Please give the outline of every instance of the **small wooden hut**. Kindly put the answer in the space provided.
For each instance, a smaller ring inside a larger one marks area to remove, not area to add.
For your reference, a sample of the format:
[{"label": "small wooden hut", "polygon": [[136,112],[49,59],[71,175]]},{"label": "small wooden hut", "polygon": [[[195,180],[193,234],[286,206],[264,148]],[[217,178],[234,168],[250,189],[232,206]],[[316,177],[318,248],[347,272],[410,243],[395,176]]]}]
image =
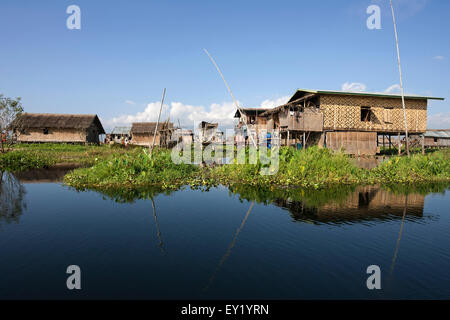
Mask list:
[{"label": "small wooden hut", "polygon": [[55,114],[33,113],[24,113],[14,121],[13,126],[18,142],[37,143],[45,142],[60,143],[99,143],[99,135],[105,133],[104,129],[97,115],[71,114]]},{"label": "small wooden hut", "polygon": [[110,140],[115,143],[123,143],[125,138],[130,139],[131,137],[131,127],[124,126],[122,127],[115,127],[111,132],[109,135]]},{"label": "small wooden hut", "polygon": [[267,133],[267,116],[262,116],[266,111],[271,110],[266,108],[240,108],[240,110],[237,110],[234,117],[239,119],[239,121],[235,128],[235,133],[240,136],[247,137],[251,135],[256,143],[262,141],[266,138],[262,136]]},{"label": "small wooden hut", "polygon": [[424,142],[425,147],[431,148],[435,147],[436,148],[443,148],[450,147],[450,129],[448,129],[430,130],[430,129],[425,132],[424,137],[425,137]]},{"label": "small wooden hut", "polygon": [[[371,93],[313,90],[297,90],[287,103],[283,105],[265,112],[260,116],[267,117],[267,130],[280,129],[282,141],[286,146],[298,143],[305,145],[317,144],[335,150],[343,149],[346,153],[358,155],[375,155],[378,151],[378,135],[384,135],[390,141],[392,136],[405,135],[405,127],[401,95],[381,93]],[[429,99],[443,100],[443,98],[430,97],[424,96],[406,95],[405,100],[408,130],[411,135],[423,135],[427,129],[427,103]]]},{"label": "small wooden hut", "polygon": [[216,134],[218,126],[218,123],[211,123],[204,121],[202,121],[198,126],[199,131],[198,132],[198,139],[200,143],[206,144],[216,142]]},{"label": "small wooden hut", "polygon": [[[132,140],[131,144],[146,146],[151,146],[153,142],[153,139],[157,122],[137,122],[132,124],[131,130]],[[155,146],[168,146],[172,138],[172,134],[174,130],[173,123],[169,122],[158,123],[158,127],[155,140]]]}]

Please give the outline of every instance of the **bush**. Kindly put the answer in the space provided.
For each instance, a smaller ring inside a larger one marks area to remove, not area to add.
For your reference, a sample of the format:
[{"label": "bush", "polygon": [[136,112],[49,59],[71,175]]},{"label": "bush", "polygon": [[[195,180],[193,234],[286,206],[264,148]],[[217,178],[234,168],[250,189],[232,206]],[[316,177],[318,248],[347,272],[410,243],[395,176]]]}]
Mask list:
[{"label": "bush", "polygon": [[43,153],[36,152],[22,151],[14,151],[3,154],[0,154],[0,170],[13,171],[21,171],[36,168],[43,168],[48,167],[55,164],[56,161],[47,154]]},{"label": "bush", "polygon": [[79,188],[96,187],[105,187],[110,188],[120,186],[132,187],[157,185],[164,189],[173,189],[183,184],[187,184],[187,181],[198,168],[193,165],[182,164],[178,165],[172,162],[169,150],[154,150],[151,160],[146,149],[131,154],[115,155],[105,160],[97,161],[95,165],[89,168],[78,169],[65,176],[65,182],[69,185]]}]

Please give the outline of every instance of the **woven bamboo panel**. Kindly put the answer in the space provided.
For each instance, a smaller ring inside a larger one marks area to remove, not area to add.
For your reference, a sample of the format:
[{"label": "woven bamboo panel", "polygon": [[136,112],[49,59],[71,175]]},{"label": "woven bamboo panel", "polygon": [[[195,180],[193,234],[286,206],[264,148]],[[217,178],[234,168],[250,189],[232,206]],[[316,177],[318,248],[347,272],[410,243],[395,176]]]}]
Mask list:
[{"label": "woven bamboo panel", "polygon": [[[349,96],[341,95],[322,95],[320,98],[320,108],[324,115],[324,128],[327,130],[351,130],[366,131],[389,132],[404,132],[405,129],[402,105],[401,99],[395,98]],[[405,99],[408,129],[411,132],[424,133],[427,128],[427,100],[411,99]],[[371,112],[370,121],[361,121],[361,107],[371,107]],[[389,117],[385,117],[385,108],[393,108],[389,112]],[[389,119],[390,123],[384,121]]]}]

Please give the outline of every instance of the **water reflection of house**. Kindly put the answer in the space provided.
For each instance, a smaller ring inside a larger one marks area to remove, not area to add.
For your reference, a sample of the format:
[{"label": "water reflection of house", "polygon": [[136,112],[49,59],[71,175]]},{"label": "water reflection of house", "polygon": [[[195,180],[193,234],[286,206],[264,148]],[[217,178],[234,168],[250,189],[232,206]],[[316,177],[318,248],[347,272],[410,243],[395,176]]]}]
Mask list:
[{"label": "water reflection of house", "polygon": [[[132,124],[131,130],[132,140],[132,144],[146,146],[151,146],[153,142],[153,138],[155,133],[156,122],[138,122]],[[174,130],[173,123],[162,122],[164,123],[159,123],[156,131],[155,146],[167,146],[172,139],[172,134]]]},{"label": "water reflection of house", "polygon": [[64,114],[23,113],[19,118],[15,120],[14,125],[18,142],[32,142],[75,143],[99,143],[99,135],[105,133],[102,125],[97,115]]},{"label": "water reflection of house", "polygon": [[15,178],[22,183],[37,183],[35,184],[43,183],[47,183],[62,182],[66,174],[75,169],[81,167],[78,165],[56,165],[58,166],[48,167],[50,168],[32,169],[15,173],[14,174]]},{"label": "water reflection of house", "polygon": [[[292,145],[298,143],[323,146],[335,150],[344,149],[346,153],[361,155],[374,155],[378,152],[377,135],[387,136],[389,140],[393,136],[404,135],[405,127],[403,115],[402,100],[400,95],[389,94],[312,90],[297,90],[287,103],[281,106],[268,110],[260,115],[267,124],[267,131],[280,130],[282,145]],[[444,100],[442,98],[408,95],[405,98],[408,130],[411,135],[421,135],[427,131],[427,104],[430,99]]]},{"label": "water reflection of house", "polygon": [[287,209],[295,220],[302,221],[307,221],[317,223],[348,223],[361,221],[380,220],[386,220],[400,218],[405,214],[410,217],[415,217],[419,218],[423,216],[424,202],[425,196],[420,194],[395,194],[375,186],[367,186],[365,187],[358,187],[356,191],[351,193],[344,199],[342,199],[318,206],[312,206],[307,204],[307,202],[284,200],[276,200],[273,204]]}]

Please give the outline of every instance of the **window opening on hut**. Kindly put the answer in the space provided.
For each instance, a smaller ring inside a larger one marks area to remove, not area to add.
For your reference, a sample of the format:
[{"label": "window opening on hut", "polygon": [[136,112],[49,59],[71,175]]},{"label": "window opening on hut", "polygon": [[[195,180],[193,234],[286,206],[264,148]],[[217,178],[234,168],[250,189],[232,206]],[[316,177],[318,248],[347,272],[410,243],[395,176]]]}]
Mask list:
[{"label": "window opening on hut", "polygon": [[44,128],[43,130],[43,134],[46,135],[50,134],[49,133],[49,129],[48,128]]},{"label": "window opening on hut", "polygon": [[438,138],[434,138],[434,142],[437,143],[438,142]]},{"label": "window opening on hut", "polygon": [[365,122],[369,122],[370,120],[371,111],[370,107],[361,107],[361,121]]}]

